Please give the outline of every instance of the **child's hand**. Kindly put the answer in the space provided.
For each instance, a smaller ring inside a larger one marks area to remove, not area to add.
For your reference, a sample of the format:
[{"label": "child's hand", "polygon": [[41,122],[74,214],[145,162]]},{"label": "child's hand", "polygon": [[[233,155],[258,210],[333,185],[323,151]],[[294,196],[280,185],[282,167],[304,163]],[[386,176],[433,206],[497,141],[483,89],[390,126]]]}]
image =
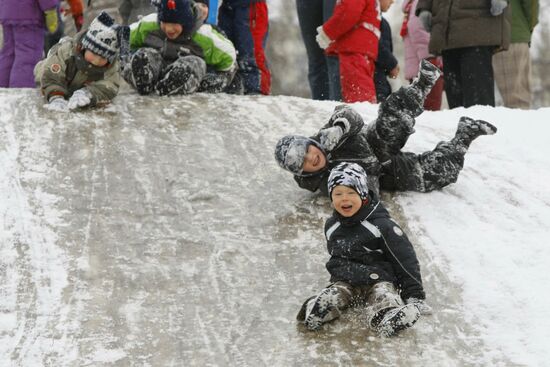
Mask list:
[{"label": "child's hand", "polygon": [[396,79],[400,71],[400,69],[398,65],[396,67],[391,70],[390,69],[389,76],[390,78],[395,79]]},{"label": "child's hand", "polygon": [[491,0],[491,6],[490,11],[493,16],[498,16],[503,13],[504,9],[508,6],[508,2],[505,0]]},{"label": "child's hand", "polygon": [[324,49],[328,48],[332,41],[326,34],[323,29],[322,26],[318,26],[320,27],[317,27],[317,33],[316,40],[320,47],[320,48]]},{"label": "child's hand", "polygon": [[84,107],[89,105],[91,102],[92,95],[91,94],[85,87],[74,92],[70,99],[69,98],[68,107],[71,110],[75,110],[75,109]]},{"label": "child's hand", "polygon": [[65,112],[69,111],[67,106],[68,102],[61,96],[53,96],[49,101],[49,103],[44,106],[47,109],[51,111],[61,112]]},{"label": "child's hand", "polygon": [[328,128],[327,128],[320,131],[319,136],[321,145],[327,150],[330,151],[336,146],[343,134],[342,128],[338,126],[333,126]]}]

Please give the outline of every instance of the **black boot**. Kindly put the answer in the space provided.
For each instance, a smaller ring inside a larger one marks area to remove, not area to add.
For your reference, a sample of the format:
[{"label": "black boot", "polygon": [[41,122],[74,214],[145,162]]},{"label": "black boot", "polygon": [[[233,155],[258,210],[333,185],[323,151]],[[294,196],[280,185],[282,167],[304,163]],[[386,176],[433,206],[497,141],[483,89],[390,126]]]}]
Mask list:
[{"label": "black boot", "polygon": [[402,330],[412,326],[417,321],[420,316],[420,313],[416,305],[412,304],[408,304],[402,306],[389,308],[382,311],[372,319],[371,326],[379,335],[387,337],[393,336]]},{"label": "black boot", "polygon": [[466,149],[470,146],[471,142],[481,135],[492,135],[497,132],[497,128],[493,125],[485,121],[481,120],[475,120],[471,118],[464,116],[460,118],[455,136],[451,141],[457,144]]},{"label": "black boot", "polygon": [[416,88],[420,91],[422,95],[422,99],[424,100],[431,90],[443,72],[426,59],[421,60],[419,72],[417,76],[412,82],[410,87]]},{"label": "black boot", "polygon": [[197,91],[200,85],[201,81],[204,77],[206,73],[206,64],[204,60],[199,57],[192,55],[189,56],[181,57],[168,66],[164,71],[164,76],[160,79],[155,87],[159,95],[184,95],[193,93]]},{"label": "black boot", "polygon": [[333,320],[341,315],[339,307],[340,302],[338,289],[335,287],[330,287],[322,290],[318,295],[307,300],[304,304],[303,309],[304,312],[301,311],[297,317],[304,317],[304,323],[309,330],[317,330],[325,323]]},{"label": "black boot", "polygon": [[151,93],[158,78],[163,65],[162,57],[155,49],[144,48],[139,50],[132,56],[130,61],[131,79],[131,84],[133,84],[139,94],[146,95]]}]

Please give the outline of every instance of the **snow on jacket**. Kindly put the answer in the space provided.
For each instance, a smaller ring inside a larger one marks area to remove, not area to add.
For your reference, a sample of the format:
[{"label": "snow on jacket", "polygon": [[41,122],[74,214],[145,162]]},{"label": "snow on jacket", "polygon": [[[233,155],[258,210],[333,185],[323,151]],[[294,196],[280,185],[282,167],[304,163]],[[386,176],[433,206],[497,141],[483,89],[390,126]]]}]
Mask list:
[{"label": "snow on jacket", "polygon": [[539,7],[539,0],[510,0],[510,4],[512,17],[511,25],[512,29],[511,34],[511,43],[530,43],[533,30],[538,23]]},{"label": "snow on jacket", "polygon": [[44,16],[44,11],[54,8],[59,5],[59,0],[0,0],[0,23],[4,24],[21,25],[36,25],[43,26],[45,25]]},{"label": "snow on jacket", "polygon": [[363,206],[356,214],[348,218],[342,216],[335,211],[325,224],[325,234],[327,241],[327,248],[331,257],[325,266],[331,275],[331,282],[343,281],[355,285],[370,285],[383,281],[393,282],[401,291],[401,297],[405,299],[412,297],[421,299],[425,298],[421,277],[419,263],[412,245],[407,236],[396,222],[391,219],[389,214],[374,193],[369,191],[369,204]]},{"label": "snow on jacket", "polygon": [[377,0],[339,0],[335,6],[333,14],[323,25],[323,29],[327,36],[333,41],[326,51],[329,54],[345,53],[345,52],[366,54],[375,61],[378,53],[378,44],[380,36],[380,10]]},{"label": "snow on jacket", "polygon": [[92,106],[100,104],[107,104],[117,95],[120,83],[119,68],[118,57],[113,64],[109,64],[105,67],[97,67],[85,61],[83,55],[83,51],[80,44],[80,40],[87,30],[83,30],[74,39],[66,37],[49,51],[48,57],[37,64],[34,70],[35,78],[36,82],[39,83],[41,90],[47,101],[53,95],[61,95],[68,99],[76,90],[86,87],[92,95]]},{"label": "snow on jacket", "polygon": [[[319,131],[316,135],[311,137],[320,144],[320,134],[322,130],[335,126],[340,126],[344,133],[332,150],[324,149],[327,162],[327,166],[323,170],[313,173],[306,173],[300,176],[296,175],[293,177],[300,187],[313,192],[319,190],[328,197],[327,182],[330,171],[333,167],[342,162],[352,162],[360,164],[367,172],[370,188],[378,191],[378,176],[380,173],[381,166],[377,158],[374,154],[367,140],[366,132],[361,132],[365,126],[362,118],[358,113],[348,106],[344,105],[336,106],[333,114],[327,123]],[[344,117],[350,123],[344,125],[337,119]]]},{"label": "snow on jacket", "polygon": [[415,14],[418,0],[409,0],[403,2],[402,9],[405,13],[408,4],[412,2],[409,14],[407,25],[407,35],[403,38],[404,44],[405,61],[404,70],[404,76],[406,80],[411,80],[415,78],[418,73],[420,61],[434,55],[430,54],[429,49],[430,33],[424,29],[419,19]]},{"label": "snow on jacket", "polygon": [[203,58],[208,66],[212,67],[218,71],[228,71],[236,68],[236,51],[232,43],[228,39],[209,24],[203,24],[197,31],[193,33],[190,39],[181,36],[174,40],[169,40],[160,28],[156,12],[143,18],[130,26],[130,47],[134,50],[143,47],[152,47],[161,51],[164,58],[168,61],[176,60],[180,46],[186,47],[194,54]]},{"label": "snow on jacket", "polygon": [[490,12],[491,0],[470,0],[466,1],[446,0],[419,0],[416,9],[416,16],[424,9],[432,12],[432,25],[429,51],[435,55],[440,55],[442,51],[459,48],[482,46],[494,46],[496,50],[508,49],[511,31],[510,20],[510,6],[506,8],[500,16],[492,16]]}]

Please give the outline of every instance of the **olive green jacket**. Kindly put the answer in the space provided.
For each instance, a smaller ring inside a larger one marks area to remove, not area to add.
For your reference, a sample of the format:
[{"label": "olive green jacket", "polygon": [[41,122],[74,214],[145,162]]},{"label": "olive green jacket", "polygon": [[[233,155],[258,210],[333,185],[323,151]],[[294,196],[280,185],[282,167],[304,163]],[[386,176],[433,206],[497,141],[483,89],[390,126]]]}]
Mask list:
[{"label": "olive green jacket", "polygon": [[498,16],[492,16],[490,12],[491,0],[419,0],[416,10],[417,15],[424,10],[432,12],[432,28],[430,34],[429,52],[438,56],[445,50],[468,47],[485,46],[494,46],[496,51],[509,48],[511,28],[510,23],[510,6],[506,7],[503,13]]},{"label": "olive green jacket", "polygon": [[533,30],[538,23],[539,9],[539,0],[510,0],[510,3],[512,15],[512,20],[511,43],[530,43]]},{"label": "olive green jacket", "polygon": [[83,34],[81,31],[75,38],[65,37],[48,52],[48,56],[37,64],[34,70],[35,79],[47,101],[54,95],[60,95],[67,99],[77,90],[85,87],[92,95],[91,106],[108,104],[118,93],[120,82],[118,57],[115,62],[104,67],[96,67],[85,61],[79,41]]}]

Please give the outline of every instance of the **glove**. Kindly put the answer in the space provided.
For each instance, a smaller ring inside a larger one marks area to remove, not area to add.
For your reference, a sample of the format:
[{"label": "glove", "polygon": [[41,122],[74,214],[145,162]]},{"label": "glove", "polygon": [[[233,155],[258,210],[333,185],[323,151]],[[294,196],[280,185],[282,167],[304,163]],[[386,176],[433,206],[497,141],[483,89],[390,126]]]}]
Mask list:
[{"label": "glove", "polygon": [[332,40],[327,36],[322,27],[323,26],[319,26],[318,28],[317,26],[317,33],[316,40],[319,45],[322,49],[325,49],[329,47],[330,43],[332,43]]},{"label": "glove", "polygon": [[338,126],[334,126],[324,129],[319,132],[320,143],[326,150],[330,151],[336,146],[343,134],[342,128]]},{"label": "glove", "polygon": [[413,297],[406,299],[406,304],[415,304],[417,307],[421,315],[431,315],[433,312],[432,307],[427,304],[424,300]]},{"label": "glove", "polygon": [[51,111],[62,112],[67,112],[68,110],[68,102],[61,96],[53,96],[55,97],[51,97],[48,104],[44,105],[45,108]]},{"label": "glove", "polygon": [[423,27],[427,32],[431,32],[432,22],[432,15],[431,11],[423,10],[419,13],[418,17]]},{"label": "glove", "polygon": [[490,11],[493,16],[498,16],[503,13],[504,9],[508,6],[508,2],[505,0],[491,0],[491,6]]},{"label": "glove", "polygon": [[58,29],[58,17],[56,8],[54,8],[44,11],[46,27],[49,33],[52,34]]},{"label": "glove", "polygon": [[92,95],[85,87],[74,92],[72,96],[70,98],[68,102],[68,109],[73,110],[87,106],[91,103]]},{"label": "glove", "polygon": [[78,32],[81,30],[84,23],[84,19],[83,14],[76,14],[74,15],[73,16],[74,23],[77,31]]}]

